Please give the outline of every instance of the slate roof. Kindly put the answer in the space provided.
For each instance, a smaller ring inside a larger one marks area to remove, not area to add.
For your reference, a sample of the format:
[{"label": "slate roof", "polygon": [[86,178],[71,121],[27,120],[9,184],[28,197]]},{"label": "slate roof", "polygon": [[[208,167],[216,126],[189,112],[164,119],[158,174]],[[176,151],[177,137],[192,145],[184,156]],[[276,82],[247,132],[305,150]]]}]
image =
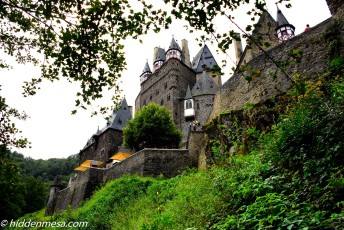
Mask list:
[{"label": "slate roof", "polygon": [[295,27],[289,23],[287,19],[285,17],[282,12],[278,7],[276,4],[277,8],[277,23],[278,25],[276,29],[277,31],[280,27],[285,26],[287,25],[292,27],[295,31]]},{"label": "slate roof", "polygon": [[148,72],[152,73],[151,72],[151,70],[148,63],[148,60],[147,60],[143,70],[142,73],[142,74]]},{"label": "slate roof", "polygon": [[191,94],[190,86],[188,84],[188,86],[185,97],[184,98],[185,100],[190,99],[192,99],[193,98]]},{"label": "slate roof", "polygon": [[198,53],[194,58],[191,64],[192,65],[192,69],[197,73],[199,73],[203,72],[203,70],[202,65],[205,64],[207,68],[213,68],[214,65],[218,65],[215,59],[207,46],[208,45],[204,45]]},{"label": "slate roof", "polygon": [[173,50],[177,50],[181,52],[181,49],[177,42],[175,40],[173,36],[168,50],[166,51]]},{"label": "slate roof", "polygon": [[159,61],[164,61],[166,60],[166,56],[165,51],[164,49],[159,47],[158,50],[156,57],[153,59],[155,59],[154,62]]},{"label": "slate roof", "polygon": [[203,71],[203,72],[200,78],[198,78],[191,92],[193,97],[201,95],[217,94],[216,93],[218,89],[218,87],[217,86],[212,79],[211,79],[206,71]]},{"label": "slate roof", "polygon": [[96,133],[92,135],[93,136],[89,139],[84,147],[84,149],[86,148],[95,142],[95,137],[99,136],[103,133],[108,129],[111,128],[117,130],[122,130],[126,125],[129,120],[133,118],[128,105],[125,98],[124,98],[118,110],[113,110],[112,114],[106,124],[103,128],[99,130],[99,126]]}]

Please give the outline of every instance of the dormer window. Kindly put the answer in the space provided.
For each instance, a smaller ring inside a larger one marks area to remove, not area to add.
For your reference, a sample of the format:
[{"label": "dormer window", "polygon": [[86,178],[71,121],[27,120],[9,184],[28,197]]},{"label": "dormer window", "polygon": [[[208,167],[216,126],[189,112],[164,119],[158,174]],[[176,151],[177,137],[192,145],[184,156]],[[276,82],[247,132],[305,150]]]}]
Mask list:
[{"label": "dormer window", "polygon": [[195,111],[193,107],[194,107],[193,102],[194,104],[193,99],[188,99],[184,101],[184,117],[186,118],[190,118],[195,116]]}]

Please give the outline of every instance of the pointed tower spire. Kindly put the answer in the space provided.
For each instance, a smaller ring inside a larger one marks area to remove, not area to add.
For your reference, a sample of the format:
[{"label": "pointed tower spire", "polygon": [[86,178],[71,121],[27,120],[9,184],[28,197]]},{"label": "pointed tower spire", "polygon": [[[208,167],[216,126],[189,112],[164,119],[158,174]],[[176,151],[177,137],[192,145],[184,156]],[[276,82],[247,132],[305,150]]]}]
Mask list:
[{"label": "pointed tower spire", "polygon": [[148,78],[152,73],[149,66],[148,61],[147,59],[146,62],[146,63],[143,70],[141,75],[140,76],[140,82],[141,84],[148,79]]},{"label": "pointed tower spire", "polygon": [[189,84],[187,90],[185,97],[184,98],[185,100],[190,99],[192,99],[193,98],[191,94],[191,90]]},{"label": "pointed tower spire", "polygon": [[277,23],[278,25],[276,29],[277,35],[280,42],[283,42],[288,40],[294,37],[295,36],[294,31],[295,31],[295,27],[289,23],[287,19],[285,17],[282,12],[278,7],[277,3],[276,2],[277,12]]},{"label": "pointed tower spire", "polygon": [[165,50],[161,48],[156,47],[154,50],[153,69],[154,72],[160,68],[162,66],[166,59]]},{"label": "pointed tower spire", "polygon": [[169,48],[166,53],[166,58],[167,60],[171,58],[175,58],[176,59],[181,60],[181,50],[180,46],[176,42],[173,36],[172,37],[172,38]]}]

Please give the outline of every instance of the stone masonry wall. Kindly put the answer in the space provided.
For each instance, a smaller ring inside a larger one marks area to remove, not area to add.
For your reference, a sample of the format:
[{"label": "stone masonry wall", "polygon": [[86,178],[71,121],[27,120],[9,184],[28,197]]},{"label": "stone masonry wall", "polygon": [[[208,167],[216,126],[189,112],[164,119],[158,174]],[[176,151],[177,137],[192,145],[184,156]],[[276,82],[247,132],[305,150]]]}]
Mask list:
[{"label": "stone masonry wall", "polygon": [[[249,82],[245,78],[245,73],[237,73],[233,76],[222,86],[220,91],[216,94],[215,98],[214,109],[210,119],[218,115],[223,111],[227,111],[238,110],[248,103],[255,104],[259,102],[264,101],[283,92],[285,92],[292,86],[292,82],[285,77],[281,72],[278,73],[275,81],[271,75],[277,70],[275,65],[263,54],[247,63],[254,70],[261,70],[263,74]],[[299,73],[304,73],[304,78],[310,80],[317,79],[319,73],[324,73],[327,68],[327,64],[329,60],[328,48],[328,44],[322,36],[322,35],[328,27],[332,23],[333,19],[331,18],[316,26],[311,29],[276,47],[269,50],[268,54],[276,60],[287,60],[288,56],[288,51],[294,49],[302,50],[304,55],[300,64],[292,66],[286,71],[291,77],[295,71]],[[343,36],[340,37],[343,41]]]},{"label": "stone masonry wall", "polygon": [[339,14],[343,15],[344,1],[342,0],[326,0],[327,3],[329,7],[331,14],[334,15],[338,13],[341,13]]},{"label": "stone masonry wall", "polygon": [[93,169],[91,168],[87,170],[78,174],[76,177],[72,178],[71,186],[59,192],[56,201],[55,212],[59,210],[66,210],[69,204],[73,208],[78,207],[81,203],[81,202],[90,197],[95,189],[100,183],[103,177],[103,170]]},{"label": "stone masonry wall", "polygon": [[143,176],[150,176],[154,177],[161,174],[167,178],[173,177],[179,174],[188,167],[197,167],[197,161],[194,160],[195,156],[190,155],[187,149],[145,149],[139,152],[140,154],[144,154],[144,161]]},{"label": "stone masonry wall", "polygon": [[162,175],[167,178],[172,177],[177,175],[188,167],[197,167],[198,161],[198,153],[194,152],[190,155],[187,149],[144,149],[123,161],[118,163],[107,169],[100,169],[91,168],[83,172],[72,178],[69,187],[57,193],[55,207],[52,207],[52,212],[56,212],[60,210],[66,210],[69,205],[73,208],[77,208],[84,200],[88,199],[99,185],[104,184],[114,179],[119,178],[127,174],[136,174],[142,176],[155,176]]},{"label": "stone masonry wall", "polygon": [[103,132],[100,136],[96,137],[96,141],[85,149],[81,151],[80,156],[80,164],[84,162],[86,160],[95,160],[104,162],[110,158],[113,154],[115,154],[118,149],[118,145],[119,146],[122,144],[123,140],[123,136],[122,131],[118,130],[115,130],[110,128]]},{"label": "stone masonry wall", "polygon": [[114,165],[110,168],[106,169],[104,172],[104,176],[102,182],[102,183],[106,184],[105,183],[117,178],[119,178],[127,174],[137,174],[141,176],[143,175],[143,173],[144,155],[136,153],[129,158]]}]

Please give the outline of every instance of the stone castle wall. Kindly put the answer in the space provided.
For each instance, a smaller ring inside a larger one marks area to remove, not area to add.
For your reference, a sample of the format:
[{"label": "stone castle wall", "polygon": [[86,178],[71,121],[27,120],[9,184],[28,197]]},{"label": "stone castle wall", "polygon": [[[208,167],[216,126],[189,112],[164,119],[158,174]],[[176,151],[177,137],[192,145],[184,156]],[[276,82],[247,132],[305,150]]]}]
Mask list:
[{"label": "stone castle wall", "polygon": [[161,175],[167,178],[169,178],[177,175],[188,167],[197,167],[198,161],[197,152],[190,153],[185,149],[145,149],[140,151],[123,161],[118,163],[107,169],[103,168],[96,169],[92,168],[80,173],[71,179],[68,187],[58,192],[57,193],[55,199],[54,206],[49,214],[57,212],[60,210],[66,210],[69,205],[73,208],[77,208],[83,201],[91,197],[92,194],[98,186],[106,183],[114,179],[119,178],[127,174],[145,176],[150,176],[155,177]]},{"label": "stone castle wall", "polygon": [[[277,71],[276,65],[271,61],[263,54],[247,63],[254,70],[260,70],[262,74],[249,82],[245,79],[245,75],[249,75],[249,72],[239,73],[234,74],[221,88],[215,96],[214,109],[209,119],[210,120],[224,111],[228,111],[237,110],[249,103],[255,104],[259,102],[264,101],[281,93],[285,92],[292,87],[292,82],[289,80],[279,71],[275,79],[271,76]],[[322,73],[326,72],[329,59],[328,44],[322,35],[334,20],[331,18],[322,23],[284,43],[271,49],[267,53],[275,60],[288,60],[288,51],[295,49],[304,51],[304,54],[301,63],[289,67],[286,71],[288,75],[293,77],[293,73],[297,72],[303,74],[303,79],[317,79],[318,73]],[[343,36],[340,37],[343,41]]]},{"label": "stone castle wall", "polygon": [[111,156],[117,152],[119,146],[122,144],[123,140],[123,136],[122,131],[109,128],[99,136],[95,136],[95,142],[80,152],[80,164],[87,160],[91,159],[104,162],[108,160]]},{"label": "stone castle wall", "polygon": [[69,187],[66,188],[58,192],[54,212],[56,212],[59,210],[66,210],[69,205],[73,208],[77,207],[86,199],[90,197],[97,186],[99,185],[103,178],[103,171],[91,168],[87,170],[78,174],[76,177],[72,178]]},{"label": "stone castle wall", "polygon": [[330,11],[332,15],[334,15],[338,13],[342,15],[344,15],[343,11],[344,5],[344,1],[342,0],[326,0],[327,3]]}]

